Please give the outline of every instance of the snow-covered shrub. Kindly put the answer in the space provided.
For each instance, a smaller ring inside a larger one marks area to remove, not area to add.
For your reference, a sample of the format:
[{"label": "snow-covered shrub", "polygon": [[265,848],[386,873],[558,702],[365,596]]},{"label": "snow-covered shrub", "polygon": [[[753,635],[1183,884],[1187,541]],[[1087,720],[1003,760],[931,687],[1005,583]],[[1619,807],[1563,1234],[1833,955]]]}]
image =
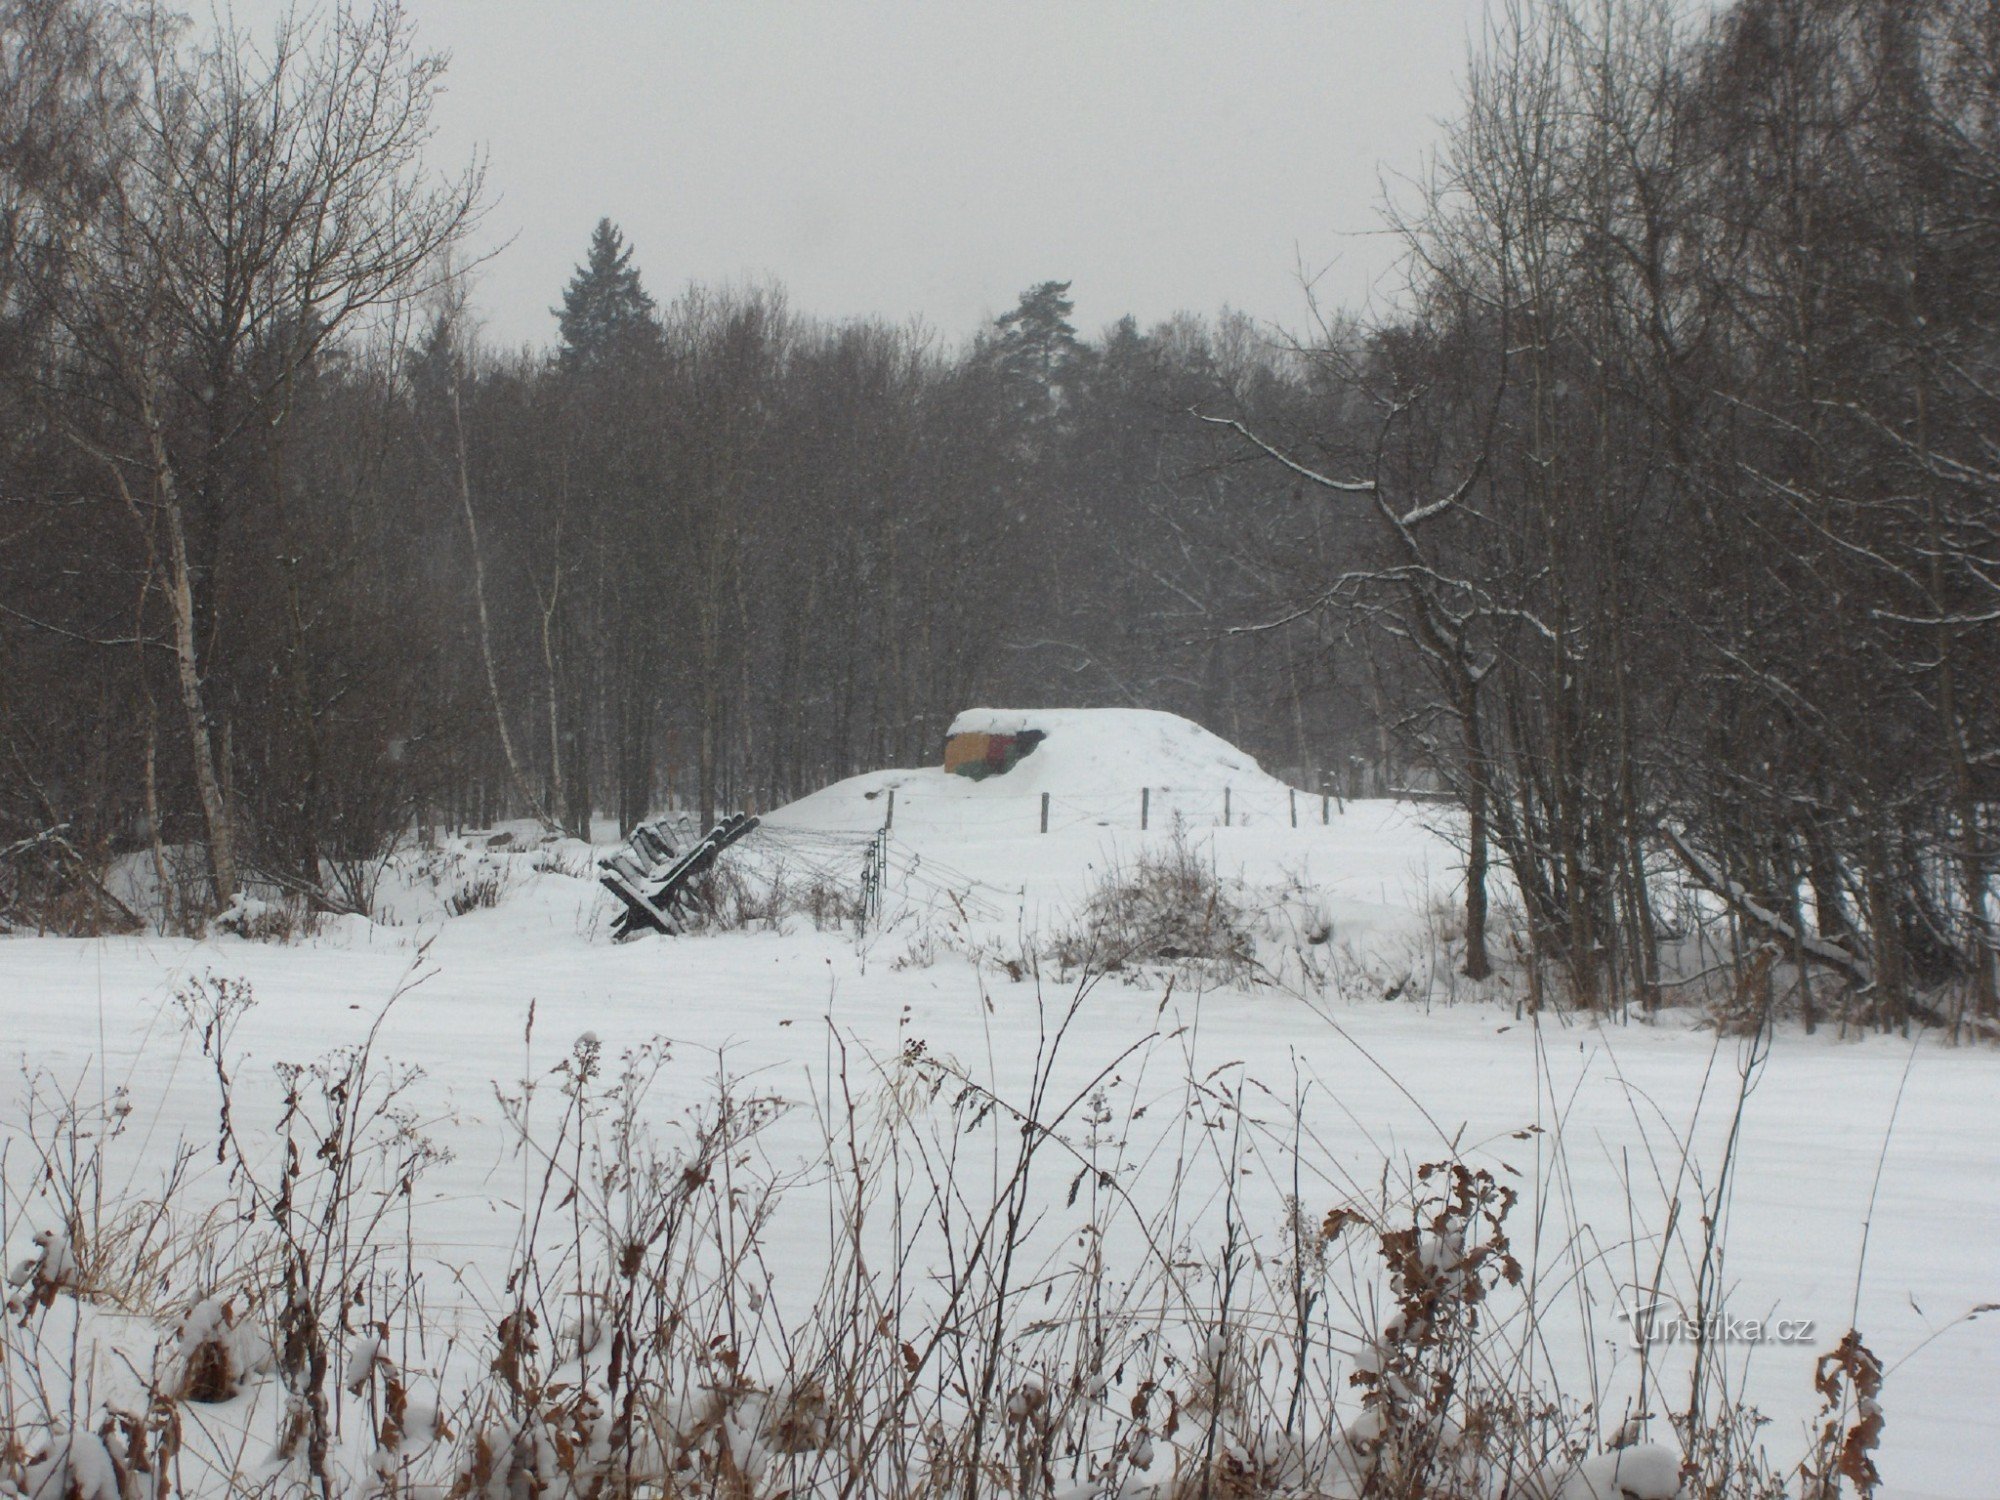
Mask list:
[{"label": "snow-covered shrub", "polygon": [[505,883],[502,871],[491,867],[482,867],[446,896],[446,907],[452,916],[462,916],[478,910],[493,909],[499,905]]},{"label": "snow-covered shrub", "polygon": [[513,868],[509,857],[451,845],[425,850],[411,866],[411,884],[430,890],[445,914],[454,917],[497,907],[512,884]]},{"label": "snow-covered shrub", "polygon": [[136,931],[142,925],[133,909],[110,889],[108,858],[88,858],[69,840],[63,827],[39,830],[20,838],[20,824],[0,818],[0,934],[17,931],[91,937]]},{"label": "snow-covered shrub", "polygon": [[[192,1152],[176,1153],[156,1187],[134,1191],[119,1155],[135,1105],[122,1084],[95,1100],[79,1092],[77,1083],[42,1069],[23,1070],[16,1095],[19,1113],[4,1132],[0,1166],[11,1152],[13,1167],[32,1164],[20,1179],[21,1191],[5,1203],[7,1299],[20,1310],[49,1307],[57,1291],[97,1306],[148,1316],[161,1312],[161,1290],[203,1259],[219,1210],[212,1205],[196,1212],[184,1199]],[[126,1191],[107,1191],[107,1181],[124,1180]]]},{"label": "snow-covered shrub", "polygon": [[1145,849],[1132,866],[1110,866],[1084,900],[1077,925],[1057,935],[1050,953],[1064,971],[1114,972],[1140,965],[1202,965],[1234,977],[1247,977],[1255,960],[1254,922],[1239,893],[1226,888],[1210,863],[1177,826],[1167,845]]},{"label": "snow-covered shrub", "polygon": [[1682,1455],[1665,1445],[1646,1443],[1618,1449],[1582,1460],[1564,1482],[1557,1500],[1683,1500]]},{"label": "snow-covered shrub", "polygon": [[168,1350],[165,1385],[175,1399],[211,1404],[230,1400],[239,1392],[247,1376],[269,1370],[271,1355],[270,1347],[246,1313],[240,1313],[234,1298],[213,1296],[201,1299],[188,1309],[173,1331]]},{"label": "snow-covered shrub", "polygon": [[1295,878],[1273,892],[1271,898],[1259,908],[1257,915],[1260,936],[1281,947],[1300,949],[1321,948],[1332,940],[1335,930],[1334,917],[1323,894],[1302,879]]},{"label": "snow-covered shrub", "polygon": [[1308,993],[1325,991],[1332,983],[1337,966],[1334,917],[1324,893],[1302,876],[1294,875],[1283,882],[1254,892],[1246,891],[1241,899],[1249,912],[1262,977],[1275,984]]},{"label": "snow-covered shrub", "polygon": [[214,930],[233,934],[250,941],[283,944],[313,935],[318,929],[318,915],[303,898],[291,895],[262,898],[238,891],[227,908],[211,920]]},{"label": "snow-covered shrub", "polygon": [[0,1496],[10,1500],[168,1500],[178,1488],[182,1422],[174,1400],[156,1385],[128,1386],[110,1399],[90,1399],[88,1388],[95,1376],[92,1347],[79,1326],[52,1340],[21,1339],[19,1323],[0,1324]]},{"label": "snow-covered shrub", "polygon": [[78,1267],[68,1233],[55,1229],[45,1229],[32,1236],[33,1250],[10,1267],[7,1280],[10,1290],[7,1302],[7,1312],[17,1317],[24,1317],[52,1305],[59,1292],[77,1292],[79,1283]]},{"label": "snow-covered shrub", "polygon": [[912,932],[902,952],[891,960],[890,969],[898,972],[932,967],[948,943],[940,935],[935,924],[925,921]]},{"label": "snow-covered shrub", "polygon": [[861,914],[859,888],[840,873],[796,868],[781,858],[761,861],[726,856],[689,884],[687,908],[692,929],[708,931],[767,930],[784,931],[794,917],[811,923],[816,931],[833,931],[856,922]]},{"label": "snow-covered shrub", "polygon": [[530,858],[531,867],[537,874],[552,874],[575,880],[596,881],[595,852],[589,846],[579,844],[571,846],[551,846],[537,850]]},{"label": "snow-covered shrub", "polygon": [[[377,1391],[378,1360],[390,1322],[422,1315],[409,1281],[394,1274],[411,1253],[394,1218],[373,1207],[412,1195],[425,1172],[443,1157],[405,1101],[421,1072],[386,1062],[367,1044],[338,1048],[303,1064],[280,1062],[273,1067],[285,1101],[274,1132],[236,1129],[233,1036],[255,999],[244,981],[210,978],[184,984],[176,997],[214,1075],[220,1106],[216,1161],[227,1168],[233,1223],[241,1230],[230,1260],[251,1282],[268,1319],[269,1336],[228,1301],[210,1297],[185,1314],[166,1368],[184,1395],[223,1399],[247,1378],[268,1371],[280,1389],[278,1429],[269,1460],[323,1494],[340,1493],[335,1437],[346,1426],[338,1381],[342,1371],[372,1403],[405,1401],[400,1382]],[[378,1433],[401,1427],[403,1419],[384,1408]]]},{"label": "snow-covered shrub", "polygon": [[128,1472],[117,1462],[103,1437],[86,1429],[59,1428],[51,1431],[25,1464],[21,1492],[32,1500],[127,1500]]},{"label": "snow-covered shrub", "polygon": [[1487,1171],[1448,1159],[1416,1168],[1415,1189],[1393,1226],[1341,1207],[1328,1212],[1320,1234],[1331,1241],[1358,1225],[1371,1235],[1385,1274],[1389,1313],[1355,1353],[1350,1383],[1361,1392],[1361,1413],[1344,1431],[1346,1467],[1368,1477],[1373,1493],[1409,1497],[1482,1493],[1497,1448],[1512,1467],[1517,1442],[1533,1428],[1532,1413],[1517,1409],[1518,1394],[1493,1376],[1482,1336],[1482,1308],[1501,1286],[1519,1287],[1524,1275],[1507,1236],[1507,1219],[1518,1195]]}]

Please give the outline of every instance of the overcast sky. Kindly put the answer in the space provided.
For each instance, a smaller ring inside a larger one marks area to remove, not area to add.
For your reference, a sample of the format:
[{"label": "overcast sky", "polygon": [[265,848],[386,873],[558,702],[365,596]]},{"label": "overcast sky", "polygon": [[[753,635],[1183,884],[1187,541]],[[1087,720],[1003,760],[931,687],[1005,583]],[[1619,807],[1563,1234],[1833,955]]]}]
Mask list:
[{"label": "overcast sky", "polygon": [[[1374,232],[1383,174],[1418,170],[1452,104],[1484,0],[1270,0],[1025,3],[997,0],[778,4],[684,0],[408,0],[422,43],[451,55],[437,150],[440,164],[487,152],[490,206],[483,247],[505,246],[481,272],[476,296],[494,341],[549,343],[553,307],[599,216],[624,228],[649,287],[662,302],[691,280],[777,279],[803,313],[921,318],[955,341],[1040,279],[1072,280],[1078,327],[1091,335],[1128,310],[1146,324],[1182,309],[1213,312],[1226,304],[1290,327],[1305,321],[1300,266],[1319,274],[1322,300],[1355,306],[1393,263],[1394,247]],[[235,0],[238,22],[261,28],[279,0]]]}]

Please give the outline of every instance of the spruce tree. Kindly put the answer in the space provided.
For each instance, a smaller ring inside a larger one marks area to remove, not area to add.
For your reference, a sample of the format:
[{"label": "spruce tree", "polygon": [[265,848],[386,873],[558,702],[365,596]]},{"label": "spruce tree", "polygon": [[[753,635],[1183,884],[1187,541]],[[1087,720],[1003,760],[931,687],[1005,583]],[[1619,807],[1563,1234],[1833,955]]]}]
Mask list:
[{"label": "spruce tree", "polygon": [[642,286],[638,270],[632,264],[632,251],[618,228],[606,217],[594,229],[585,263],[576,268],[564,292],[561,308],[553,309],[559,321],[561,345],[557,359],[565,370],[596,368],[619,351],[658,339],[654,301]]}]

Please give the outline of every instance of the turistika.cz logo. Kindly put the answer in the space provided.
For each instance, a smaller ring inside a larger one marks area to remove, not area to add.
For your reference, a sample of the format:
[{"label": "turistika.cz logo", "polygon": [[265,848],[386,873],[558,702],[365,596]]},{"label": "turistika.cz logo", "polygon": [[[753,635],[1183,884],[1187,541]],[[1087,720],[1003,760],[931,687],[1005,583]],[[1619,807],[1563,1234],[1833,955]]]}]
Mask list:
[{"label": "turistika.cz logo", "polygon": [[1810,1344],[1814,1336],[1814,1322],[1806,1319],[1740,1317],[1725,1313],[1712,1313],[1697,1317],[1663,1298],[1620,1305],[1618,1317],[1629,1325],[1632,1345],[1638,1348],[1662,1344]]}]

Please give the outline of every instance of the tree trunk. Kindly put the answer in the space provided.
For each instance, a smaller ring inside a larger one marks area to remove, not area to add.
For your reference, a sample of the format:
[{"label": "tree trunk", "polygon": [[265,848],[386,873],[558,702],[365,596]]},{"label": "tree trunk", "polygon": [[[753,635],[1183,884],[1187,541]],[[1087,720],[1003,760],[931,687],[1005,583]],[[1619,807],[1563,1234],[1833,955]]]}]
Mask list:
[{"label": "tree trunk", "polygon": [[1466,870],[1465,918],[1465,976],[1478,982],[1492,975],[1487,936],[1488,908],[1487,884],[1490,860],[1488,818],[1488,765],[1478,718],[1476,697],[1469,696],[1461,705],[1461,718],[1467,767],[1468,856]]},{"label": "tree trunk", "polygon": [[1475,789],[1468,801],[1468,854],[1466,874],[1465,925],[1466,956],[1464,973],[1467,978],[1477,981],[1489,978],[1492,972],[1487,942],[1489,843],[1484,790]]},{"label": "tree trunk", "polygon": [[451,393],[458,489],[470,550],[479,642],[496,732],[510,779],[521,798],[538,821],[548,826],[550,821],[524,775],[508,727],[498,682],[484,582],[483,565],[470,483],[468,450],[462,414],[459,377],[454,359]]},{"label": "tree trunk", "polygon": [[159,891],[162,931],[170,933],[183,929],[184,917],[176,908],[176,891],[166,860],[157,785],[157,712],[149,691],[146,702],[143,772],[144,804],[149,827],[151,859]]},{"label": "tree trunk", "polygon": [[206,826],[213,909],[219,911],[233,900],[239,884],[234,828],[216,765],[202,687],[197,651],[192,580],[184,522],[172,463],[157,425],[147,424],[155,485],[168,537],[167,582],[178,688],[188,727],[193,770]]}]

